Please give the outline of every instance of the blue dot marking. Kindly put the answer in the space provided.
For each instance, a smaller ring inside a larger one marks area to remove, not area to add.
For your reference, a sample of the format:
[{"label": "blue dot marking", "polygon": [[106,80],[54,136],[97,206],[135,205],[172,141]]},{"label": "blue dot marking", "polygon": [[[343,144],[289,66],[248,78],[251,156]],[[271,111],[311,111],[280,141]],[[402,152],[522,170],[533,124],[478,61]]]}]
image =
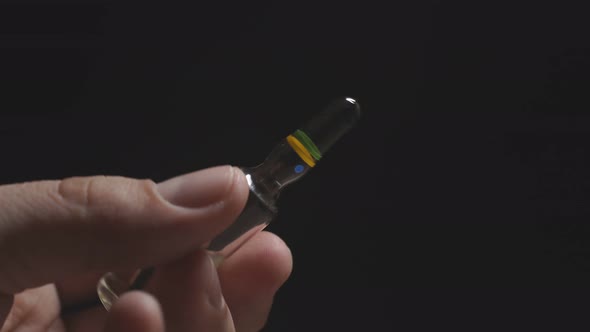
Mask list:
[{"label": "blue dot marking", "polygon": [[298,174],[304,171],[304,166],[299,164],[295,166],[294,171]]}]

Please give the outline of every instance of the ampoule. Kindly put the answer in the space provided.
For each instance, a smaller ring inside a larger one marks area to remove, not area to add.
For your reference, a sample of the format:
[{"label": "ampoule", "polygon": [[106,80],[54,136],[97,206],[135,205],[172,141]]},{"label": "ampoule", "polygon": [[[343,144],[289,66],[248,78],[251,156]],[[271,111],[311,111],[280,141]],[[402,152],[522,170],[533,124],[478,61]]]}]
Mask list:
[{"label": "ampoule", "polygon": [[[217,266],[242,246],[245,242],[267,226],[277,215],[276,201],[284,188],[302,177],[315,166],[325,153],[347,132],[355,125],[360,116],[360,108],[358,102],[351,98],[341,98],[335,100],[303,126],[276,144],[266,159],[258,166],[241,168],[245,175],[250,189],[249,196],[244,209],[235,221],[226,229],[204,246]],[[98,283],[97,290],[100,299],[107,311],[123,292],[133,289],[141,289],[145,285],[155,268],[148,268],[136,272],[133,276],[124,276],[113,273],[106,273]]]}]

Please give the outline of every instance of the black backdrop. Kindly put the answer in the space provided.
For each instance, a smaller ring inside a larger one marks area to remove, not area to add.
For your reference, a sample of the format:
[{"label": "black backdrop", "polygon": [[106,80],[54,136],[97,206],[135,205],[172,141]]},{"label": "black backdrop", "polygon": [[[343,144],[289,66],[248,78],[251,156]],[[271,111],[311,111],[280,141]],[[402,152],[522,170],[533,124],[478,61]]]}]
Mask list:
[{"label": "black backdrop", "polygon": [[279,219],[269,228],[283,237],[293,250],[295,262],[293,276],[278,294],[267,331],[411,331],[429,328],[473,331],[546,329],[564,331],[588,328],[589,293],[585,288],[590,276],[589,179],[588,175],[590,42],[587,36],[590,26],[582,6],[564,2],[543,3],[532,1],[326,1],[287,3],[264,1],[131,3],[123,1],[22,1],[3,2],[0,6],[0,136],[2,183],[77,175],[114,174],[159,180],[192,170],[220,164],[251,165],[260,162],[275,142],[335,97],[346,95],[359,99],[365,115],[357,128],[329,153],[309,176],[283,194]]}]

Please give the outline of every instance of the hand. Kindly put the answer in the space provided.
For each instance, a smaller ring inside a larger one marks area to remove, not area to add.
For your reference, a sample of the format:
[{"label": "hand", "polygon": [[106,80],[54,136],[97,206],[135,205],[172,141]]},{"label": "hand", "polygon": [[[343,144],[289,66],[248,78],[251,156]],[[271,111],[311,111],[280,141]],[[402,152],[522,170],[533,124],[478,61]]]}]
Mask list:
[{"label": "hand", "polygon": [[[147,180],[137,180],[119,177],[88,177],[0,186],[0,326],[4,322],[1,331],[29,330],[34,331],[124,331],[129,332],[240,331],[258,331],[265,324],[275,293],[288,277],[292,267],[291,254],[284,242],[271,233],[261,232],[216,269],[207,254],[200,247],[234,221],[243,208],[248,194],[248,186],[242,172],[234,167],[222,166],[195,172],[157,184]],[[144,266],[156,266],[156,271],[144,290],[125,293],[108,313],[97,301],[96,282],[105,272],[133,270]]]}]

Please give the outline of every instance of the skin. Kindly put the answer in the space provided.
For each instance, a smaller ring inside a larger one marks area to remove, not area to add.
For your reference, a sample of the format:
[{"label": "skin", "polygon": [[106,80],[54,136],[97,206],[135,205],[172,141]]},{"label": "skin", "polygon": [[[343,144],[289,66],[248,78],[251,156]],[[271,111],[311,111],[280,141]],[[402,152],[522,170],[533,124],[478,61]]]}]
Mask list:
[{"label": "skin", "polygon": [[[208,240],[228,226],[241,213],[248,195],[248,186],[242,171],[229,166],[221,166],[188,174],[156,184],[151,181],[116,177],[95,177],[71,178],[59,181],[44,181],[0,186],[0,331],[124,331],[128,332],[241,331],[258,331],[265,325],[275,294],[291,273],[292,259],[289,249],[280,238],[268,232],[261,232],[226,260],[216,269],[207,254],[201,249]],[[125,293],[108,313],[96,300],[96,283],[106,271],[132,271],[143,266],[156,266],[156,270],[144,290]]]}]

